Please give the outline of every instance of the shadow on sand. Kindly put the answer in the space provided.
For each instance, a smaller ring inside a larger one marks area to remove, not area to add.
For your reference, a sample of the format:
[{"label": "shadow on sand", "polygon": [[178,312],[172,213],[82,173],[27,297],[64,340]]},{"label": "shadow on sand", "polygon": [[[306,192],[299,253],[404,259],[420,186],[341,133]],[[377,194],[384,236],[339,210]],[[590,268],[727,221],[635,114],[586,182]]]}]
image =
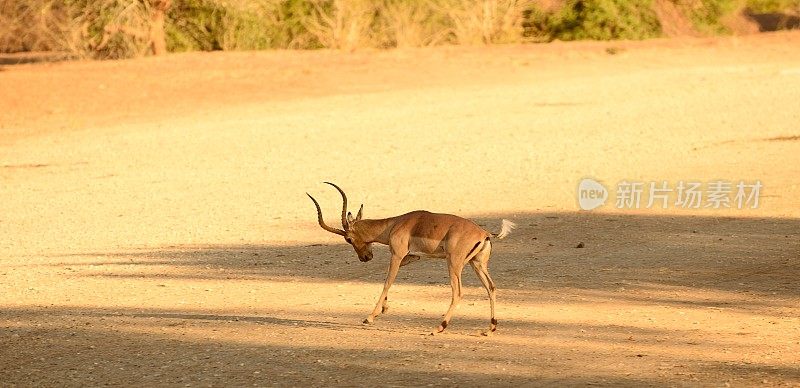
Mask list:
[{"label": "shadow on sand", "polygon": [[[602,291],[615,290],[621,285],[630,288],[677,287],[696,288],[746,294],[778,295],[793,298],[800,297],[800,268],[795,264],[800,255],[800,219],[632,215],[588,213],[562,213],[508,214],[474,220],[488,230],[497,229],[500,217],[512,219],[519,226],[508,239],[495,242],[490,268],[499,288],[517,288],[523,290],[560,287]],[[358,281],[383,283],[389,250],[376,247],[376,259],[366,264],[359,262],[350,246],[343,242],[335,245],[315,244],[291,246],[255,245],[221,245],[168,247],[161,249],[118,252],[89,252],[54,256],[56,266],[108,266],[94,276],[115,277],[167,277],[209,279],[241,278],[258,279],[292,278],[328,282]],[[429,259],[402,268],[397,282],[416,284],[448,284],[443,260]],[[163,274],[147,269],[158,266],[181,267],[180,273]],[[480,285],[472,272],[465,269],[465,281],[472,286]],[[114,271],[116,266],[141,266],[141,271]],[[76,259],[85,255],[101,259]]]},{"label": "shadow on sand", "polygon": [[[398,335],[397,331],[324,320],[290,319],[264,316],[232,315],[145,309],[40,308],[36,309],[4,309],[3,317],[18,324],[0,328],[2,346],[0,352],[4,366],[0,371],[1,381],[49,386],[80,385],[259,385],[318,385],[483,386],[490,385],[513,386],[527,385],[548,386],[650,386],[670,383],[695,384],[721,378],[725,381],[800,381],[800,368],[786,365],[685,358],[650,360],[656,347],[691,352],[699,343],[686,341],[680,332],[637,328],[630,326],[600,326],[553,323],[539,328],[550,338],[527,337],[528,345],[515,344],[513,336],[491,340],[470,339],[462,336],[440,338]],[[348,339],[360,330],[362,341],[312,344],[292,341],[293,336],[308,337],[319,331],[350,332]],[[586,348],[579,350],[557,345],[560,341],[573,343],[578,330],[603,333],[584,340]],[[634,374],[613,374],[615,365],[629,369],[642,368]],[[385,343],[386,339],[404,342],[395,346],[371,346],[370,341]],[[216,332],[244,333],[233,340]],[[661,370],[668,366],[669,375],[653,375],[652,369]],[[638,339],[632,348],[618,346],[629,342],[632,335]],[[511,322],[511,330],[525,322]],[[346,316],[340,320],[352,321],[356,317]]]},{"label": "shadow on sand", "polygon": [[[0,381],[45,385],[130,384],[263,385],[442,385],[446,386],[527,385],[575,386],[592,385],[626,386],[725,383],[721,378],[748,383],[768,381],[800,382],[800,369],[778,362],[734,362],[724,357],[698,356],[698,350],[743,349],[749,342],[727,344],[728,339],[698,339],[698,329],[647,327],[631,324],[598,325],[521,318],[501,320],[502,335],[491,342],[457,334],[449,339],[428,339],[411,332],[430,320],[393,311],[391,325],[360,326],[363,311],[355,308],[336,317],[299,317],[295,314],[242,314],[190,309],[54,307],[2,307],[1,311],[0,359],[4,360]],[[490,267],[506,304],[535,304],[542,293],[580,292],[583,297],[656,306],[720,308],[734,312],[763,314],[783,308],[795,308],[800,295],[798,258],[800,221],[795,219],[627,215],[596,213],[536,213],[499,215],[475,220],[491,231],[498,227],[500,218],[510,218],[519,224],[513,235],[497,244]],[[348,244],[291,246],[255,245],[214,245],[117,252],[91,252],[53,256],[46,265],[97,270],[76,272],[87,277],[159,279],[163,278],[216,280],[241,279],[280,281],[288,279],[318,283],[356,282],[383,283],[387,252],[377,252],[375,261],[360,264]],[[443,261],[431,260],[403,267],[398,282],[422,286],[447,283]],[[314,338],[315,333],[341,333],[342,340],[332,344],[292,340],[291,335]],[[459,316],[457,322],[465,327],[484,327],[485,320]],[[479,286],[473,274],[465,274],[466,286]],[[214,334],[223,332],[242,333],[239,337]],[[373,347],[372,340],[395,345]],[[638,371],[634,374],[614,373],[617,369]],[[158,268],[172,268],[166,275]]]}]

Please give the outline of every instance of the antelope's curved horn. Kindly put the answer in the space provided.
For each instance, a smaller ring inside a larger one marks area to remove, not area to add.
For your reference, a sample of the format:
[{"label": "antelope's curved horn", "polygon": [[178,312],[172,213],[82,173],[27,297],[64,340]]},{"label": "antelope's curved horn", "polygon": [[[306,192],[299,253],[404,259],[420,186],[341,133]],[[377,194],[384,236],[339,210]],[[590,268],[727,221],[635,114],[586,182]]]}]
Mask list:
[{"label": "antelope's curved horn", "polygon": [[314,202],[317,212],[319,225],[325,230],[338,235],[344,236],[347,234],[342,230],[341,230],[327,226],[324,222],[320,206],[318,203],[310,194],[306,193],[309,197]]},{"label": "antelope's curved horn", "polygon": [[348,226],[347,217],[347,199],[346,195],[342,189],[335,184],[334,184],[330,182],[322,182],[324,183],[332,186],[338,190],[342,197],[343,202],[341,218],[342,226],[346,231],[347,229],[347,224]]}]

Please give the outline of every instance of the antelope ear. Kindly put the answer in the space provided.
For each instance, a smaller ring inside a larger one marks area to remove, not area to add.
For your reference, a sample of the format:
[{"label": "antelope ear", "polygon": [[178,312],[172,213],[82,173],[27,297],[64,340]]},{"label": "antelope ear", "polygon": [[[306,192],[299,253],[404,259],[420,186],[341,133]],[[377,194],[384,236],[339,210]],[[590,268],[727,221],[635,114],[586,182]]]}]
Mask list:
[{"label": "antelope ear", "polygon": [[348,223],[352,223],[355,219],[353,218],[352,213],[348,212],[347,215],[347,219]]},{"label": "antelope ear", "polygon": [[362,203],[356,217],[356,221],[358,221],[362,219],[363,213],[363,205]]}]

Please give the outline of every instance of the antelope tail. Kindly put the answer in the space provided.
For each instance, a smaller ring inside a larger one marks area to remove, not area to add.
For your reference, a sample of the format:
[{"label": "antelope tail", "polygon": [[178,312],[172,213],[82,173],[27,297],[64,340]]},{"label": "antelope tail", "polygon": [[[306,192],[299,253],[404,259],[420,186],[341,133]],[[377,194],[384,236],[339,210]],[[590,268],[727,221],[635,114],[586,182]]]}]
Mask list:
[{"label": "antelope tail", "polygon": [[506,219],[502,219],[501,228],[500,232],[496,234],[492,234],[499,239],[502,239],[509,235],[514,228],[517,227],[515,223]]}]

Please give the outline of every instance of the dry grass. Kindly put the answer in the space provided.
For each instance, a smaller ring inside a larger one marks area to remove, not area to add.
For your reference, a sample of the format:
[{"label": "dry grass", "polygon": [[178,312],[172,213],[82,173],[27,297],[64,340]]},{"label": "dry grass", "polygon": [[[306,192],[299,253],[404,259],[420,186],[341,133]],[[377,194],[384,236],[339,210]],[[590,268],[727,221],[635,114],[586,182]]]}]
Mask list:
[{"label": "dry grass", "polygon": [[[464,0],[395,0],[373,1],[361,0],[261,1],[175,0],[168,26],[172,50],[230,50],[276,48],[329,48],[351,50],[362,48],[414,47],[445,44],[479,44],[521,41],[523,31],[521,26],[523,10],[531,4],[526,0],[486,0],[477,2]],[[79,57],[112,58],[143,56],[148,52],[151,8],[149,0],[104,0],[92,2],[81,0],[62,2],[51,0],[33,0],[23,3],[4,2],[0,7],[0,51],[67,51]]]},{"label": "dry grass", "polygon": [[451,30],[446,27],[447,21],[445,16],[435,10],[435,3],[431,1],[424,1],[410,2],[399,0],[390,0],[383,3],[382,32],[382,37],[385,45],[391,47],[419,47],[437,45],[447,42],[451,34]]},{"label": "dry grass", "polygon": [[311,34],[315,36],[324,47],[338,49],[352,50],[359,47],[371,46],[372,37],[371,28],[376,7],[373,2],[365,0],[335,0],[331,1],[317,0],[312,2],[314,9],[311,14],[303,23]]},{"label": "dry grass", "polygon": [[523,36],[522,20],[524,10],[532,4],[526,0],[485,0],[476,2],[469,0],[426,0],[416,1],[388,0],[381,2],[358,0],[313,1],[314,11],[303,23],[312,34],[321,42],[323,47],[350,50],[366,47],[418,47],[449,43],[473,45],[478,44],[520,42]]},{"label": "dry grass", "polygon": [[0,12],[0,51],[8,52],[25,51],[52,51],[67,52],[80,58],[113,58],[145,55],[149,45],[150,15],[149,3],[135,0],[112,0],[92,1],[90,6],[79,1],[67,2],[51,0],[32,0],[24,2],[4,2]]},{"label": "dry grass", "polygon": [[456,42],[460,44],[481,44],[519,42],[523,37],[523,12],[530,7],[532,2],[527,0],[484,0],[480,1],[462,0],[457,0],[444,10],[452,21]]},{"label": "dry grass", "polygon": [[[584,11],[576,12],[577,3],[563,0],[200,0],[174,0],[166,19],[167,46],[172,51],[217,50],[254,50],[276,48],[304,49],[327,48],[349,50],[365,48],[417,47],[446,44],[476,45],[519,42],[547,37],[562,39],[613,39],[621,37],[633,39],[665,35],[701,35],[731,32],[725,21],[731,13],[740,14],[743,6],[759,9],[797,9],[800,0],[671,0],[631,3],[614,0],[581,3]],[[0,52],[37,51],[59,51],[83,58],[120,58],[146,55],[150,49],[152,0],[44,0],[6,1],[0,2]],[[610,25],[624,33],[606,33]],[[649,17],[651,6],[657,16]]]},{"label": "dry grass", "polygon": [[27,2],[6,1],[0,2],[0,47],[4,51],[10,52],[23,51],[58,51],[63,50],[68,46],[62,37],[60,31],[69,30],[74,26],[70,25],[69,16],[63,7],[59,7],[55,1],[49,0],[31,0]]}]

